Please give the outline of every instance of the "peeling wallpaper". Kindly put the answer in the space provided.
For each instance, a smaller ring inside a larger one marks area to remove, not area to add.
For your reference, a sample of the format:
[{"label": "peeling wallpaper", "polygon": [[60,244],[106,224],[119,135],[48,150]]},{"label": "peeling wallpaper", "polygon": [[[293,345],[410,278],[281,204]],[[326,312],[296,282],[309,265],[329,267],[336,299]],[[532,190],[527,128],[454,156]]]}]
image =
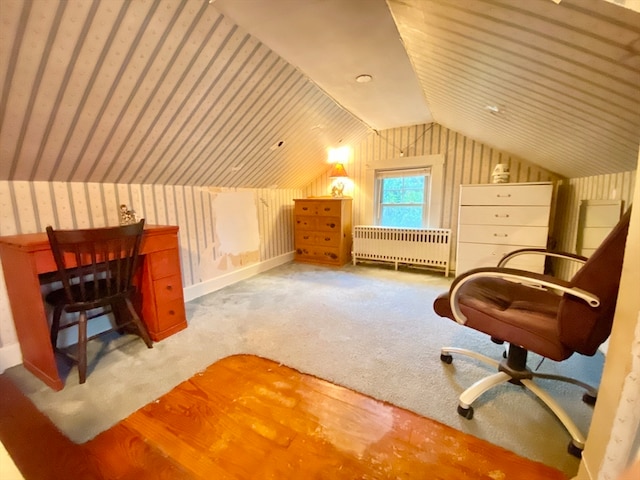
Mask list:
[{"label": "peeling wallpaper", "polygon": [[[256,263],[272,260],[293,251],[293,198],[302,196],[299,190],[251,189],[217,189],[168,185],[134,185],[87,183],[0,181],[0,235],[10,235],[43,231],[50,224],[58,228],[87,228],[119,224],[119,204],[125,204],[134,210],[139,218],[145,218],[146,223],[178,225],[182,273],[184,288],[194,286]],[[17,342],[6,291],[4,275],[0,275],[0,348]],[[246,234],[252,243],[245,242],[246,251],[236,248],[225,248],[220,239],[235,239]],[[234,219],[242,219],[241,223],[234,223]]]}]

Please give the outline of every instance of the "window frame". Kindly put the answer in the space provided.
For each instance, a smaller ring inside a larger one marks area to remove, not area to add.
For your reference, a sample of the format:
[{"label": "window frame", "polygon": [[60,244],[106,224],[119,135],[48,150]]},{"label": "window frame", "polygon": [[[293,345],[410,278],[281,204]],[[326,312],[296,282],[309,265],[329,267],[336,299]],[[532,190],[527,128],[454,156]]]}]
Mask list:
[{"label": "window frame", "polygon": [[[375,175],[375,195],[374,193],[375,202],[374,225],[381,226],[383,209],[384,205],[411,206],[408,204],[385,204],[383,201],[383,187],[385,179],[395,178],[418,177],[424,177],[423,196],[423,202],[420,204],[422,208],[421,222],[421,226],[412,228],[425,228],[429,223],[429,209],[431,185],[431,167],[417,167],[419,168],[399,169],[384,169],[376,170]],[[404,227],[397,224],[396,227]],[[419,204],[410,204],[415,206]]]},{"label": "window frame", "polygon": [[364,224],[376,225],[377,198],[378,192],[376,184],[376,177],[378,172],[395,170],[430,169],[429,198],[424,228],[441,228],[443,200],[444,160],[444,155],[439,154],[435,155],[428,155],[408,157],[402,157],[374,162],[366,166],[366,188],[364,194]]}]

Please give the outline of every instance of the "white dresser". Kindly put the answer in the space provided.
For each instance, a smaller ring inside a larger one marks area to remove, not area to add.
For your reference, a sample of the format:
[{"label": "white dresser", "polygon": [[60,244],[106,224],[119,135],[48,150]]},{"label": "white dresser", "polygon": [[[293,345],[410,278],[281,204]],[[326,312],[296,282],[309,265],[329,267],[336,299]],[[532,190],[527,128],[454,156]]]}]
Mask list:
[{"label": "white dresser", "polygon": [[[460,206],[458,228],[456,276],[472,268],[491,266],[495,267],[505,254],[517,249],[529,247],[538,248],[546,248],[549,228],[553,186],[549,181],[539,183],[517,183],[464,185],[460,186]],[[522,255],[509,262],[508,267],[544,273],[544,255]]]}]

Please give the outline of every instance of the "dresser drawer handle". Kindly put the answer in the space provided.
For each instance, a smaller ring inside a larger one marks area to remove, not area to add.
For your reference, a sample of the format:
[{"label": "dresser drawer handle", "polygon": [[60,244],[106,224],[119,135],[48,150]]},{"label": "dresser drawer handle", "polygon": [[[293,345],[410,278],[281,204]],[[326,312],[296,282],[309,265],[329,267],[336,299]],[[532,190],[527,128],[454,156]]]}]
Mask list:
[{"label": "dresser drawer handle", "polygon": [[332,239],[329,237],[325,237],[324,239],[325,241],[329,241]]},{"label": "dresser drawer handle", "polygon": [[509,218],[510,216],[509,214],[505,214],[499,215],[501,214],[495,214],[494,216],[497,218]]},{"label": "dresser drawer handle", "polygon": [[164,288],[166,288],[166,290],[171,291],[173,290],[173,286],[172,285],[168,285]]},{"label": "dresser drawer handle", "polygon": [[168,313],[170,315],[175,315],[175,311],[172,309],[173,310],[169,310]]},{"label": "dresser drawer handle", "polygon": [[504,237],[504,238],[508,237],[508,234],[502,234],[494,233],[493,236],[496,237]]},{"label": "dresser drawer handle", "polygon": [[511,196],[511,194],[501,195],[502,194],[497,194],[497,197],[500,198],[510,198]]},{"label": "dresser drawer handle", "polygon": [[311,237],[308,236],[303,236],[303,239],[307,240]]},{"label": "dresser drawer handle", "polygon": [[324,211],[328,212],[332,210],[331,209],[330,207],[326,207],[325,206]]},{"label": "dresser drawer handle", "polygon": [[309,210],[309,208],[307,207],[302,207],[302,210],[305,211]]},{"label": "dresser drawer handle", "polygon": [[334,223],[328,223],[327,226],[329,226],[331,228],[335,228],[336,224]]}]

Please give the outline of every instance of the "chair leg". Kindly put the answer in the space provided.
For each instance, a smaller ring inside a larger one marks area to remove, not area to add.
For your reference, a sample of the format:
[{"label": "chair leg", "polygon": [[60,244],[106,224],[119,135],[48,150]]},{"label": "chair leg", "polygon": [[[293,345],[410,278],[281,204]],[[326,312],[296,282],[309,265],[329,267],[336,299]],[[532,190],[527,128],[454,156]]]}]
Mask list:
[{"label": "chair leg", "polygon": [[441,357],[449,357],[453,353],[462,355],[470,357],[482,362],[497,369],[501,363],[485,355],[478,353],[474,351],[455,347],[442,347],[441,350]]},{"label": "chair leg", "polygon": [[512,377],[508,374],[504,372],[499,372],[482,379],[476,382],[465,390],[459,397],[459,406],[465,409],[468,409],[474,401],[487,391],[494,387],[508,382],[512,380]]},{"label": "chair leg", "polygon": [[86,311],[81,311],[79,315],[78,326],[78,360],[79,382],[81,384],[85,383],[86,379],[87,361],[87,315]]},{"label": "chair leg", "polygon": [[50,334],[51,343],[55,351],[57,348],[57,343],[58,335],[60,327],[60,321],[61,317],[64,307],[63,305],[56,305],[54,309]]},{"label": "chair leg", "polygon": [[128,298],[125,301],[133,322],[136,326],[138,330],[140,335],[149,349],[153,347],[152,341],[144,324],[141,320],[131,302]]},{"label": "chair leg", "polygon": [[547,405],[565,427],[572,438],[572,444],[577,450],[582,451],[585,445],[586,439],[575,424],[554,398],[549,395],[546,391],[538,386],[533,380],[527,379],[522,379],[521,383]]}]

